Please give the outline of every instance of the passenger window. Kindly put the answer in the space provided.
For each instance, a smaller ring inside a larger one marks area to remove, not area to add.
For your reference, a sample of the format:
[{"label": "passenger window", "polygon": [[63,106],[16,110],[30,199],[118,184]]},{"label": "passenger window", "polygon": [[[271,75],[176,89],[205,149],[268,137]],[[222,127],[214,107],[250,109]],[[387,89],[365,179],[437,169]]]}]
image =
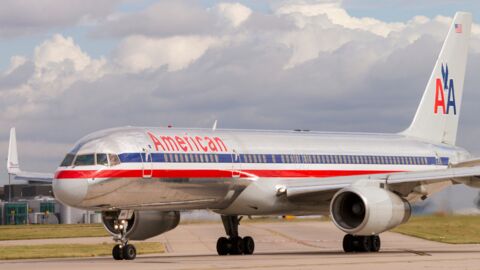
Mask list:
[{"label": "passenger window", "polygon": [[71,166],[73,162],[75,155],[71,154],[67,154],[62,162],[60,166],[63,167]]},{"label": "passenger window", "polygon": [[86,154],[84,155],[77,155],[77,156],[74,163],[75,166],[82,166],[95,165],[95,158],[94,154]]},{"label": "passenger window", "polygon": [[119,157],[115,154],[108,154],[109,162],[110,162],[110,166],[114,166],[119,164],[121,163]]},{"label": "passenger window", "polygon": [[99,165],[108,166],[108,161],[107,154],[101,153],[100,154],[96,154],[96,164]]}]

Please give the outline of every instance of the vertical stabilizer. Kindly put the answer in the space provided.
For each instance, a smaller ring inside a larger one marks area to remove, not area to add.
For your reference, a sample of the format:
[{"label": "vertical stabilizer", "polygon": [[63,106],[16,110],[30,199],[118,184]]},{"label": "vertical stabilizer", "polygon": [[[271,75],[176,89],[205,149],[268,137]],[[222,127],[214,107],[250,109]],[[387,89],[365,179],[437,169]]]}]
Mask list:
[{"label": "vertical stabilizer", "polygon": [[404,131],[403,134],[409,136],[418,138],[436,143],[455,144],[463,90],[468,48],[472,18],[471,13],[461,12],[457,12],[451,25],[437,60],[414,118],[409,128]]},{"label": "vertical stabilizer", "polygon": [[15,174],[19,172],[20,172],[18,157],[17,147],[16,136],[15,128],[11,128],[10,133],[9,147],[8,152],[7,165],[7,169],[9,174]]}]

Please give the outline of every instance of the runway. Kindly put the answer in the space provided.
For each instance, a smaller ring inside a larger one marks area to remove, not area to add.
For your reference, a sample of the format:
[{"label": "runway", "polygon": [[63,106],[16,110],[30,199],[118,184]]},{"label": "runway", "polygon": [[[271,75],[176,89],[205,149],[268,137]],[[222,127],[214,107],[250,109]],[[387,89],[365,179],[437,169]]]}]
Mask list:
[{"label": "runway", "polygon": [[[137,270],[146,269],[358,269],[480,269],[480,245],[456,245],[436,243],[394,233],[382,233],[382,250],[378,253],[368,253],[344,254],[341,248],[342,233],[329,222],[302,221],[300,222],[246,222],[240,226],[240,235],[254,237],[256,245],[255,254],[248,256],[216,256],[215,246],[217,238],[225,233],[220,223],[185,224],[166,234],[149,240],[165,242],[167,253],[139,256],[135,261],[115,261],[109,257],[73,259],[58,259],[11,261],[0,261],[0,269],[67,269],[71,270],[80,269],[133,269]],[[107,242],[110,238],[78,238],[70,239],[7,241],[0,242],[0,249],[13,244],[80,243]]]}]

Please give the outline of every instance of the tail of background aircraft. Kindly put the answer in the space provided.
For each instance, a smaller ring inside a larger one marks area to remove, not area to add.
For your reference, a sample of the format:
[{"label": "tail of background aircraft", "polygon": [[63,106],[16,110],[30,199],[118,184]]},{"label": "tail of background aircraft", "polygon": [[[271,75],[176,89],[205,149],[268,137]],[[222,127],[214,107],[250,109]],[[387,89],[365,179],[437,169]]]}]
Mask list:
[{"label": "tail of background aircraft", "polygon": [[19,180],[25,180],[31,182],[42,182],[50,183],[52,182],[53,174],[48,173],[26,172],[20,170],[17,147],[16,133],[15,128],[11,128],[7,161],[7,170],[9,174],[14,176],[14,179]]},{"label": "tail of background aircraft", "polygon": [[11,128],[10,132],[10,136],[8,152],[7,165],[7,170],[9,174],[16,174],[20,172],[18,157],[17,147],[16,136],[15,128]]},{"label": "tail of background aircraft", "polygon": [[450,28],[439,55],[414,118],[410,126],[402,134],[409,136],[418,138],[437,143],[455,144],[463,90],[468,48],[472,18],[471,13],[461,12],[457,12]]}]

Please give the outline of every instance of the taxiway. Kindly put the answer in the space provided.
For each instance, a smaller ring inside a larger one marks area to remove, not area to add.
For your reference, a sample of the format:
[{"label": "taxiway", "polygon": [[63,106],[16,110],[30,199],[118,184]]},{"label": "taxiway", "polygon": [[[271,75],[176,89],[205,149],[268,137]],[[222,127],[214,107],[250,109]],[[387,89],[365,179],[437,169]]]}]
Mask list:
[{"label": "taxiway", "polygon": [[[297,221],[295,222],[245,222],[240,227],[240,234],[253,236],[256,244],[255,254],[248,256],[216,256],[215,246],[217,238],[225,233],[221,223],[182,224],[174,230],[148,241],[159,241],[165,243],[167,251],[165,254],[139,255],[135,261],[115,261],[109,257],[70,259],[60,259],[0,261],[0,269],[39,269],[67,269],[71,270],[82,269],[134,269],[138,270],[147,269],[274,269],[386,269],[480,269],[480,245],[455,245],[433,242],[393,233],[382,233],[382,250],[378,253],[362,253],[344,254],[341,247],[342,233],[329,222],[307,221]],[[92,238],[8,241],[0,241],[0,249],[8,248],[8,245],[58,243],[90,243],[111,241],[110,238]]]}]

